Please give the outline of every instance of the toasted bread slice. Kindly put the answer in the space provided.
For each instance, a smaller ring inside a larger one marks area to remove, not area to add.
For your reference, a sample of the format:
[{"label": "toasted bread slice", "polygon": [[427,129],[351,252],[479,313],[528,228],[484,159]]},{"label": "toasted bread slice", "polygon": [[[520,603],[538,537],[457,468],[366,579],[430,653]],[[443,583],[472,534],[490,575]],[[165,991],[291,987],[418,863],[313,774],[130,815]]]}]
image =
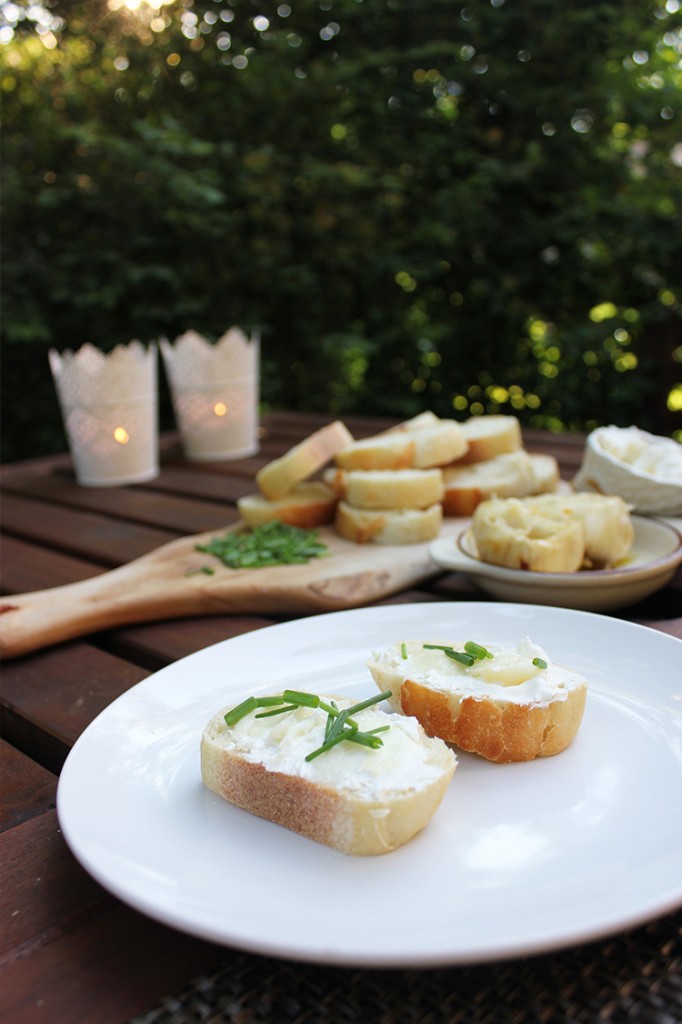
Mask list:
[{"label": "toasted bread slice", "polygon": [[469,465],[458,465],[443,468],[444,489],[443,504],[444,515],[469,517],[483,500],[495,497],[522,497],[533,493],[536,486],[536,479],[531,458],[525,450],[521,450],[496,456],[485,461]]},{"label": "toasted bread slice", "polygon": [[263,467],[256,475],[256,483],[263,496],[271,500],[276,500],[282,497],[297,484],[309,478],[325,465],[342,449],[353,441],[353,437],[341,421],[334,421],[314,433],[291,449],[284,455]]},{"label": "toasted bread slice", "polygon": [[336,509],[335,526],[340,535],[357,543],[393,544],[398,545],[423,542],[434,539],[438,536],[442,523],[442,505],[435,504],[425,509],[364,509],[353,506],[341,499]]},{"label": "toasted bread slice", "polygon": [[429,468],[445,465],[460,457],[468,449],[459,424],[453,420],[440,420],[437,424],[414,429],[393,431],[356,441],[343,448],[336,456],[337,465],[345,469],[377,470],[382,469]]},{"label": "toasted bread slice", "polygon": [[253,528],[273,520],[278,520],[289,525],[301,528],[313,528],[333,521],[338,498],[333,489],[321,481],[308,481],[294,486],[283,498],[272,501],[259,494],[246,495],[238,500],[237,505],[240,516],[247,525]]},{"label": "toasted bread slice", "polygon": [[330,468],[324,472],[324,481],[340,496],[346,499],[348,503],[358,508],[373,509],[425,508],[443,499],[443,472],[438,468],[424,470],[414,469],[390,470],[346,470]]},{"label": "toasted bread slice", "polygon": [[584,533],[584,564],[590,568],[610,568],[623,561],[630,553],[634,540],[635,532],[628,505],[620,496],[583,493],[563,495],[546,494],[525,500],[528,507],[541,513],[549,509],[557,509],[567,512],[580,520]]},{"label": "toasted bread slice", "polygon": [[478,505],[472,517],[472,531],[479,556],[483,561],[510,568],[542,572],[575,572],[582,566],[585,552],[585,533],[581,520],[562,506],[551,504],[541,508],[517,498],[487,499]]},{"label": "toasted bread slice", "polygon": [[437,425],[440,421],[439,417],[431,411],[427,410],[407,420],[403,421],[385,431],[389,433],[397,431],[408,431]]},{"label": "toasted bread slice", "polygon": [[502,454],[518,451],[523,447],[521,428],[519,421],[516,417],[504,415],[478,415],[461,423],[462,432],[468,444],[468,449],[459,460],[460,464],[468,464],[481,462]]},{"label": "toasted bread slice", "polygon": [[[391,704],[421,722],[427,733],[495,762],[514,762],[554,755],[565,749],[575,737],[582,720],[587,690],[586,680],[574,673],[552,663],[547,653],[526,638],[513,648],[479,642],[493,656],[475,659],[471,665],[463,665],[438,649],[428,649],[422,641],[406,640],[372,656],[369,669],[379,689],[392,691]],[[426,642],[463,652],[465,644],[436,640]]]},{"label": "toasted bread slice", "polygon": [[[201,769],[203,782],[210,790],[238,807],[344,853],[357,856],[383,854],[409,841],[426,826],[440,803],[456,768],[456,756],[442,741],[428,737],[416,719],[390,714],[372,705],[353,716],[362,731],[388,727],[381,735],[383,745],[374,750],[345,740],[309,762],[304,758],[324,742],[327,713],[320,708],[301,707],[277,716],[257,719],[252,713],[231,727],[225,723],[225,709],[213,717],[204,730],[201,745]],[[326,697],[326,701],[334,700],[340,710],[352,704],[349,699]]]},{"label": "toasted bread slice", "polygon": [[530,452],[529,456],[533,478],[533,494],[551,493],[557,489],[560,481],[560,473],[558,461],[555,457],[549,454]]}]

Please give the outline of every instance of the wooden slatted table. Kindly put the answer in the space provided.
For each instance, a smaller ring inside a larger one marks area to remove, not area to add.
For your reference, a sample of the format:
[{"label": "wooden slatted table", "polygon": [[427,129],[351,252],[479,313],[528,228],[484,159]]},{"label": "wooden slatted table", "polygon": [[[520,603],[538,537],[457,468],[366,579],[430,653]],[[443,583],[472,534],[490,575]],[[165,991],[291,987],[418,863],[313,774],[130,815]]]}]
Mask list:
[{"label": "wooden slatted table", "polygon": [[[310,984],[312,967],[267,962],[200,941],[153,922],[110,896],[77,865],[60,834],[54,806],[58,774],[73,743],[98,713],[121,694],[159,668],[218,641],[266,626],[287,616],[260,614],[218,614],[176,621],[131,625],[81,638],[5,662],[2,669],[0,841],[2,854],[0,977],[0,1020],[119,1024],[147,1011],[149,1020],[322,1020],[318,992],[269,1018],[253,991],[231,992],[233,1016],[190,1016],[186,1001],[182,1015],[173,1015],[173,998],[195,979],[222,970],[258,973],[262,965],[292,986]],[[2,469],[2,602],[11,601],[11,595],[70,583],[107,571],[174,539],[200,531],[218,529],[237,521],[236,499],[254,490],[255,471],[325,422],[322,417],[274,412],[263,419],[261,453],[235,462],[196,465],[184,461],[176,437],[162,439],[162,473],[148,484],[118,489],[87,489],[76,486],[67,454],[9,465]],[[682,638],[682,573],[669,586],[642,603],[614,614]],[[382,601],[479,600],[486,597],[459,573],[442,573],[425,582]],[[583,438],[527,432],[526,448],[555,454],[568,480],[581,462]],[[390,424],[374,418],[349,417],[346,421],[356,437],[367,436]],[[632,969],[641,973],[630,982],[653,992],[660,981],[655,969],[647,982],[643,966]],[[365,985],[356,972],[333,971],[334,984]],[[395,988],[390,972],[379,972],[372,984]],[[340,1019],[367,1020],[361,1006]],[[679,948],[667,942],[672,963]],[[561,960],[547,957],[555,968]]]}]

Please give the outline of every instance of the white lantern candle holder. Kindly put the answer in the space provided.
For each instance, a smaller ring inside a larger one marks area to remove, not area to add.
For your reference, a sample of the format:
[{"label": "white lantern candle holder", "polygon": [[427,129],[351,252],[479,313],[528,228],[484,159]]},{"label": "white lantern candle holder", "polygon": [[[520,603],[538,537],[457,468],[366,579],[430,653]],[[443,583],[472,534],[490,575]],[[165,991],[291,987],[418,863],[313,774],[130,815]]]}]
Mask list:
[{"label": "white lantern candle holder", "polygon": [[49,361],[56,387],[77,480],[80,485],[104,487],[140,482],[152,479],[158,474],[158,402],[156,345],[147,348],[137,340],[120,346],[105,354],[91,344],[85,344],[77,352],[49,350]]},{"label": "white lantern candle holder", "polygon": [[159,341],[185,455],[190,461],[217,461],[234,459],[254,454],[259,450],[258,423],[260,341],[257,334],[248,338],[240,328],[232,327],[216,342],[212,343],[195,331],[187,331],[172,343],[164,338]]}]

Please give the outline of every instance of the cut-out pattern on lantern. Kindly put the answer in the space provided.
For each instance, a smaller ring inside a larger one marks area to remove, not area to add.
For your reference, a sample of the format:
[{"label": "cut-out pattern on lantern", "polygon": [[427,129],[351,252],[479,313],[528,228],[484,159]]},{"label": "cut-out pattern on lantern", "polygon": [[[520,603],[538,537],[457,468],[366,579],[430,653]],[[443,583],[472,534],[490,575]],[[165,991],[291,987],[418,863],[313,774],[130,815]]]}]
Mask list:
[{"label": "cut-out pattern on lantern", "polygon": [[189,330],[171,342],[164,338],[159,341],[185,455],[192,461],[215,461],[241,458],[255,453],[259,450],[258,432],[259,370],[260,341],[257,333],[248,338],[240,328],[232,327],[214,344],[197,332]]},{"label": "cut-out pattern on lantern", "polygon": [[150,480],[158,474],[158,418],[157,353],[155,344],[145,348],[138,340],[118,346],[110,353],[104,353],[88,342],[75,352],[50,350],[49,363],[54,378],[77,480],[82,486],[113,486]]}]

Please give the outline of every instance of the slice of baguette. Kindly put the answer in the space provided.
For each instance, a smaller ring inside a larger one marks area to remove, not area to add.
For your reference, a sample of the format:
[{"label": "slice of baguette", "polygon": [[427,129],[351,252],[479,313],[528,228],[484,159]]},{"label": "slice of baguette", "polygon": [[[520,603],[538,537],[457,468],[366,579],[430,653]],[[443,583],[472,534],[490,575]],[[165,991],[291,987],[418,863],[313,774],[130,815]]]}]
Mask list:
[{"label": "slice of baguette", "polygon": [[545,494],[525,501],[529,508],[541,512],[558,509],[567,512],[580,520],[584,533],[584,560],[586,567],[599,569],[612,567],[623,561],[630,553],[634,540],[635,532],[628,505],[620,496],[583,493],[565,495]]},{"label": "slice of baguette", "polygon": [[280,499],[272,501],[259,494],[253,494],[242,497],[236,502],[240,516],[248,526],[253,528],[274,520],[278,520],[289,525],[301,528],[313,528],[333,521],[338,498],[333,489],[322,481],[309,481],[296,485]]},{"label": "slice of baguette", "polygon": [[337,506],[335,521],[335,528],[341,536],[357,543],[369,542],[390,545],[399,545],[423,542],[434,539],[438,536],[442,523],[442,505],[435,504],[425,509],[364,509],[353,506],[342,499]]},{"label": "slice of baguette", "polygon": [[[253,713],[229,728],[225,721],[225,710],[214,716],[205,728],[201,743],[201,771],[204,784],[220,797],[253,814],[352,856],[384,854],[409,841],[426,826],[440,803],[456,768],[456,756],[442,741],[428,737],[416,720],[370,707],[353,716],[364,731],[389,726],[381,735],[384,745],[373,750],[345,740],[308,763],[304,757],[324,742],[327,713],[321,709],[304,707],[272,717],[256,719]],[[350,699],[326,697],[342,709],[351,705]]]},{"label": "slice of baguette", "polygon": [[536,478],[531,458],[525,450],[497,455],[488,460],[470,465],[456,465],[443,468],[444,489],[443,508],[445,516],[470,516],[482,501],[495,497],[522,497],[533,493],[536,487]]},{"label": "slice of baguette", "polygon": [[263,496],[271,500],[276,500],[282,497],[297,484],[309,478],[326,464],[342,449],[353,441],[353,437],[341,421],[334,421],[314,433],[291,449],[284,455],[263,467],[256,475],[256,483]]},{"label": "slice of baguette", "polygon": [[425,508],[443,499],[443,476],[440,468],[429,469],[373,470],[346,470],[330,468],[323,475],[324,481],[340,496],[357,508],[374,509]]},{"label": "slice of baguette", "polygon": [[459,424],[452,420],[440,420],[437,424],[414,429],[392,431],[353,442],[336,454],[336,464],[345,469],[375,470],[382,469],[431,468],[447,464],[462,456],[468,448]]},{"label": "slice of baguette", "polygon": [[[373,654],[368,666],[379,690],[392,690],[391,705],[420,721],[427,733],[495,762],[505,763],[530,760],[559,753],[573,741],[582,720],[587,690],[586,679],[551,662],[548,654],[528,638],[513,647],[480,642],[494,657],[475,661],[469,668],[453,660],[442,651],[425,649],[423,641],[410,640]],[[462,652],[464,644],[435,640],[427,643],[442,644]],[[532,664],[534,658],[541,658],[547,668]]]},{"label": "slice of baguette", "polygon": [[520,450],[523,446],[521,429],[519,421],[516,417],[503,415],[479,415],[471,418],[461,423],[462,432],[468,444],[468,449],[460,459],[460,464],[469,464],[484,461],[499,455]]},{"label": "slice of baguette", "polygon": [[529,453],[529,457],[534,481],[532,494],[552,493],[556,490],[560,481],[560,473],[558,461],[553,455],[541,453]]},{"label": "slice of baguette", "polygon": [[585,533],[581,520],[562,506],[550,504],[541,508],[517,498],[487,499],[478,505],[472,517],[472,532],[481,561],[510,568],[541,572],[575,572],[582,566],[585,552]]},{"label": "slice of baguette", "polygon": [[398,431],[408,431],[418,429],[429,426],[436,426],[440,421],[436,414],[431,411],[427,410],[390,428],[386,433],[392,433]]}]

